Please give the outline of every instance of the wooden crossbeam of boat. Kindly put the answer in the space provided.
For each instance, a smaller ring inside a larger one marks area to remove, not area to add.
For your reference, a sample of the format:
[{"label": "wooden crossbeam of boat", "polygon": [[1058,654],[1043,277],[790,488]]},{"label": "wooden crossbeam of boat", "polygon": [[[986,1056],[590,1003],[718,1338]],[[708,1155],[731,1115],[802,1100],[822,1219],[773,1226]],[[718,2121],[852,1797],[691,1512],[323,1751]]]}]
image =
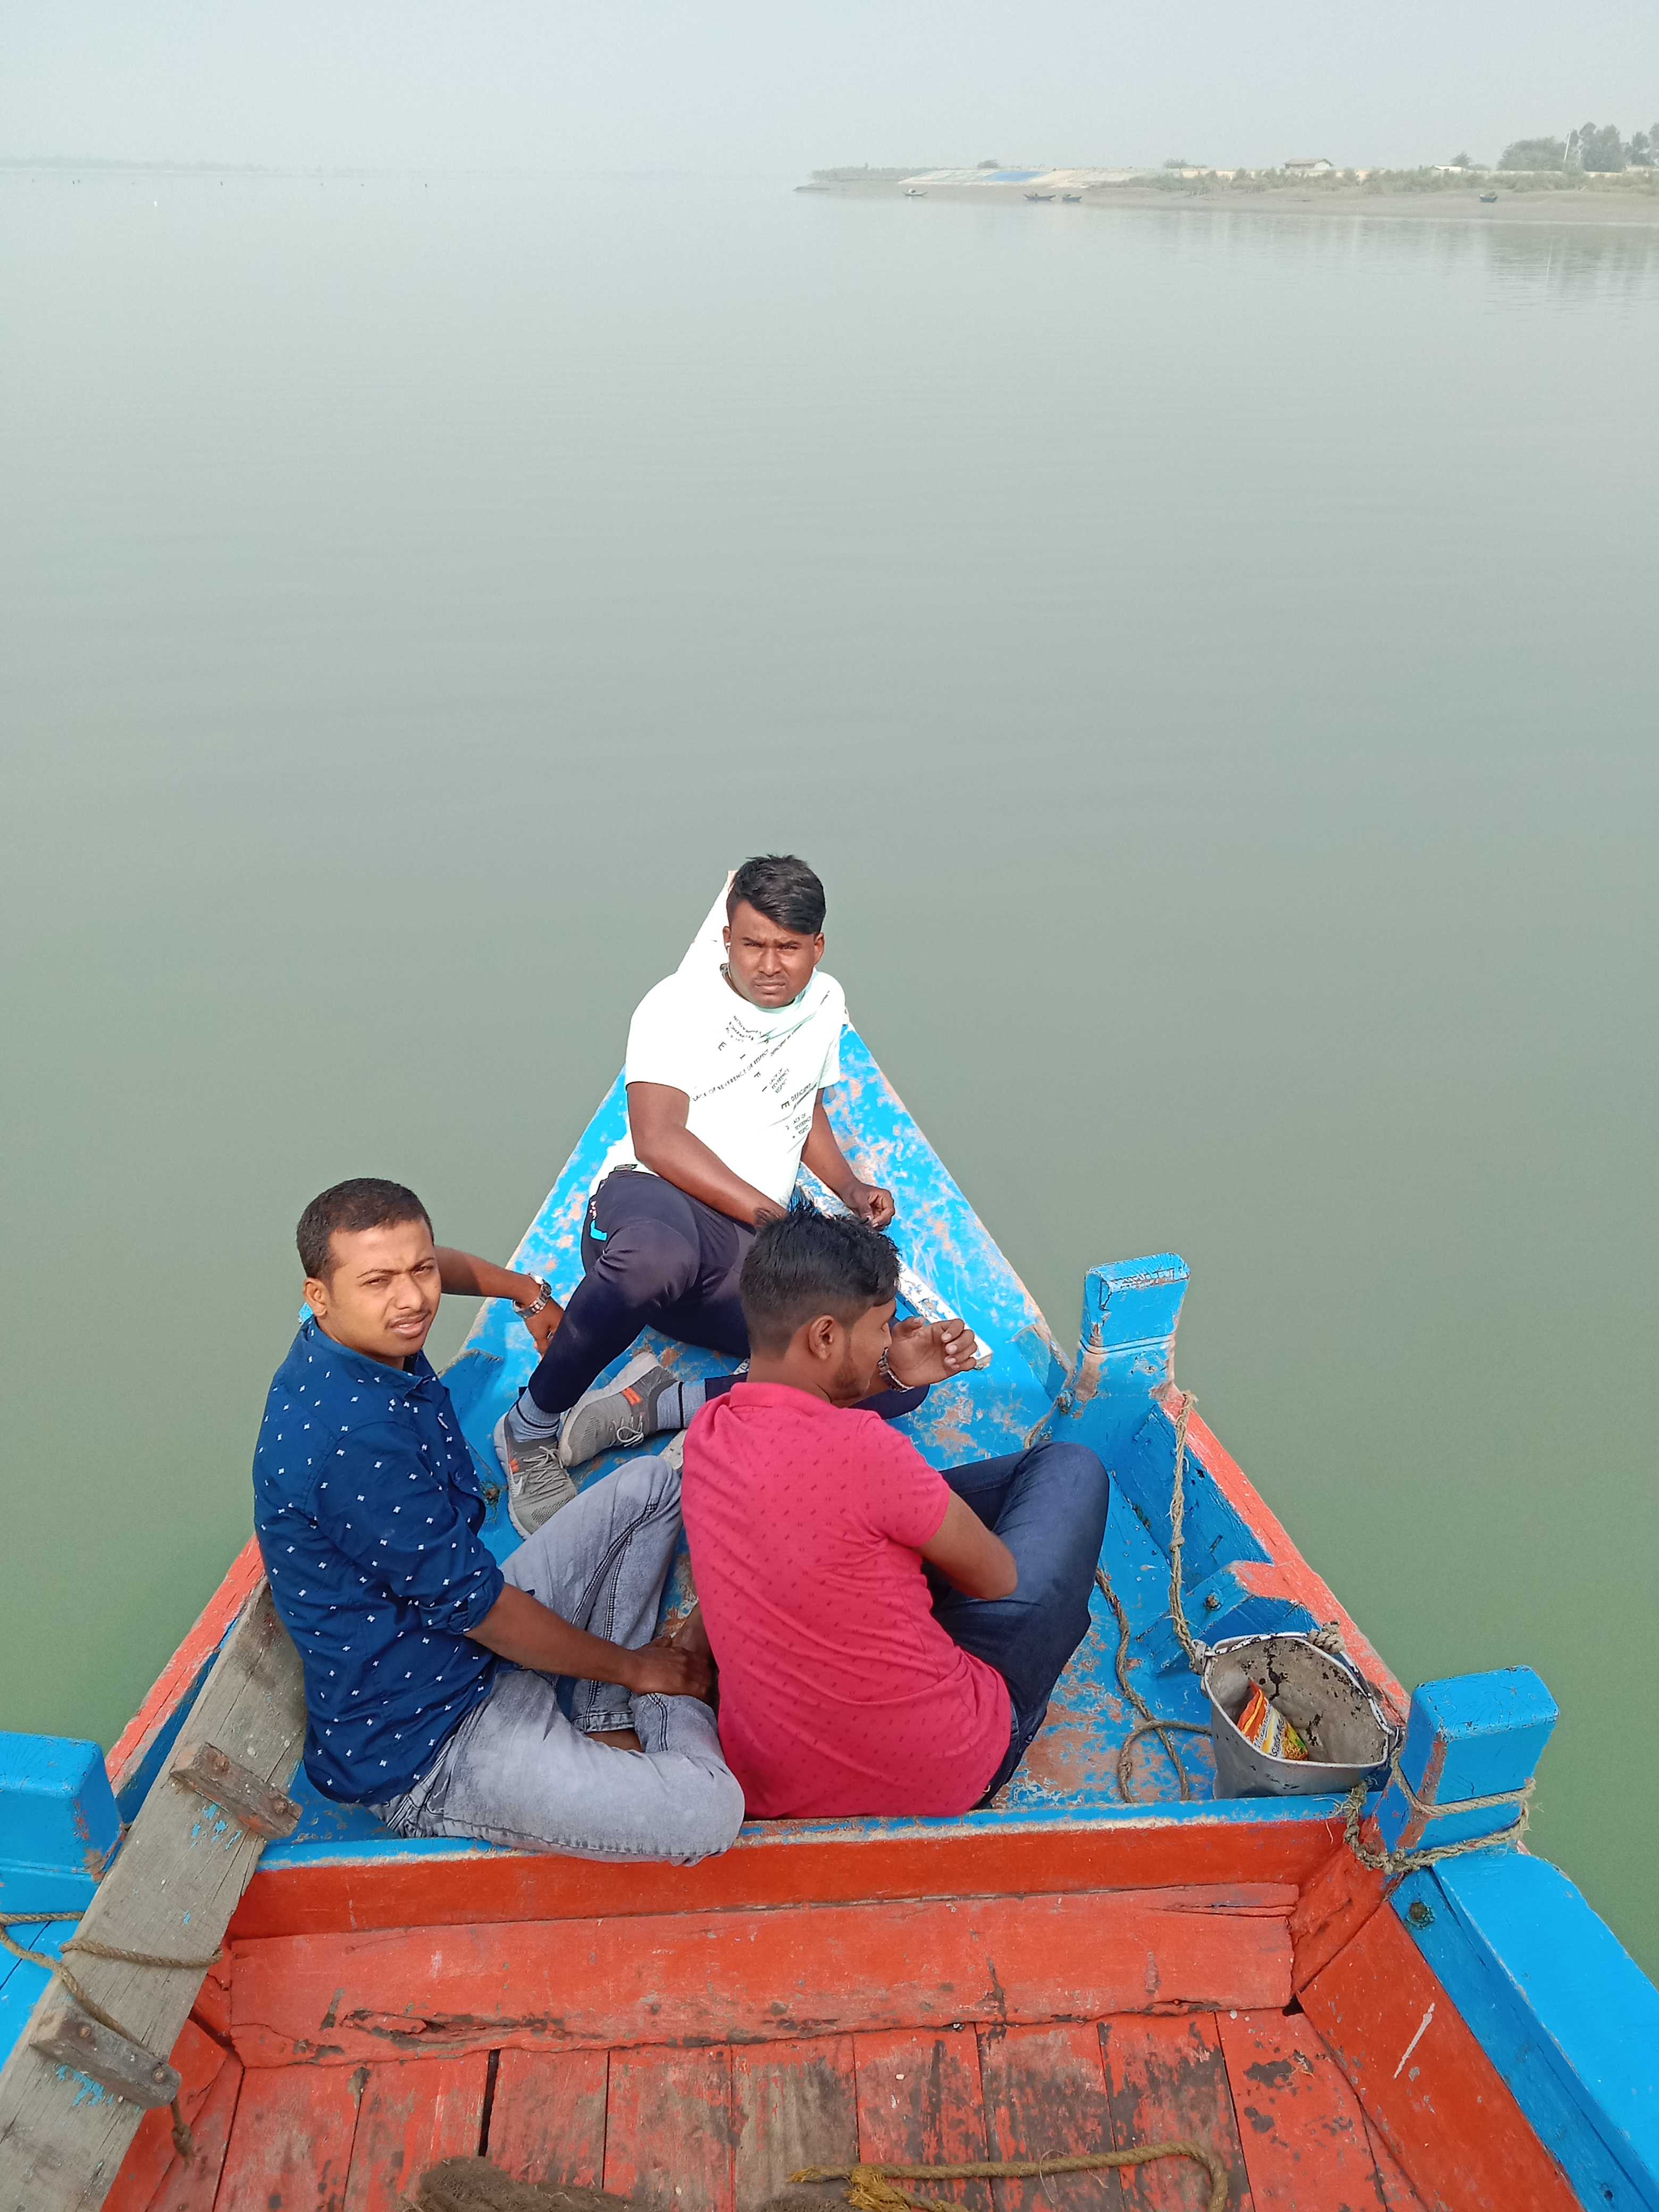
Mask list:
[{"label": "wooden crossbeam of boat", "polygon": [[227,1784],[244,1776],[252,1790],[252,1817],[246,1824],[228,1786],[222,1798],[202,1788],[208,1769],[198,1760],[190,1787],[152,1787],[82,1921],[67,1960],[76,1982],[129,2045],[125,2087],[116,2045],[81,2034],[55,1978],[0,2071],[0,2212],[85,2212],[102,2203],[145,2111],[173,2071],[157,2054],[171,2053],[266,1839],[254,1819],[290,1781],[304,1741],[305,1711],[301,1663],[262,1581],[246,1602],[204,1683],[191,1717],[196,1742],[226,1759]]}]

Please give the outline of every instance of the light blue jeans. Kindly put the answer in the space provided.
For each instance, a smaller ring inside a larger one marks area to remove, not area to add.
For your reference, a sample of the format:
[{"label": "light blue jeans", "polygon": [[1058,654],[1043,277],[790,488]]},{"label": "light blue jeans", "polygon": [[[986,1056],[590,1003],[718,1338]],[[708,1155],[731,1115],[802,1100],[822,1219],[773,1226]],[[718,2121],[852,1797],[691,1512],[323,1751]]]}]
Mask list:
[{"label": "light blue jeans", "polygon": [[[659,1860],[687,1865],[730,1847],[744,1817],[742,1792],[721,1754],[714,1715],[700,1699],[652,1692],[633,1695],[617,1685],[574,1681],[503,1664],[490,1692],[446,1742],[434,1766],[407,1792],[372,1808],[391,1832],[400,1837],[479,1838],[501,1845],[605,1860]],[[649,1455],[632,1460],[584,1492],[530,1537],[505,1563],[504,1576],[577,1627],[632,1649],[650,1639],[681,1524],[679,1471],[666,1461]],[[643,1747],[637,1753],[591,1741],[596,1733],[632,1726]]]}]

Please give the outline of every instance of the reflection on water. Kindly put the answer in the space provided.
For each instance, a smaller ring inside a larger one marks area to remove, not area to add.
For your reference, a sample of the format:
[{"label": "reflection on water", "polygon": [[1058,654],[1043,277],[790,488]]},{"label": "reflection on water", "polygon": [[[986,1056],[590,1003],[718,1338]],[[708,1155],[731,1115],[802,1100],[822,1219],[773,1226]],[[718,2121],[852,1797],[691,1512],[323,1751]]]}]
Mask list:
[{"label": "reflection on water", "polygon": [[[1524,298],[1540,292],[1561,300],[1652,296],[1659,286],[1659,222],[1535,222],[1446,215],[1385,216],[1362,212],[1308,213],[1202,209],[1150,216],[1165,230],[1170,258],[1205,258],[1224,238],[1228,251],[1296,267],[1344,268],[1370,275],[1393,269],[1427,270]],[[1110,210],[1117,221],[1127,219],[1129,210]]]},{"label": "reflection on water", "polygon": [[1645,1013],[1659,910],[1651,652],[1659,458],[1651,428],[1659,278],[1651,231],[1071,210],[798,197],[787,180],[26,179],[0,173],[0,643],[7,667],[0,806],[5,1555],[0,1671],[9,1723],[112,1735],[247,1528],[251,1437],[299,1296],[291,1226],[304,1200],[344,1173],[410,1181],[453,1239],[505,1257],[618,1063],[629,1005],[677,955],[725,866],[752,849],[804,848],[830,886],[830,959],[872,1046],[1064,1336],[1088,1264],[1177,1248],[1194,1267],[1182,1376],[1314,1559],[1408,1679],[1530,1660],[1565,1708],[1533,1833],[1656,1960],[1659,1906],[1635,1841],[1659,1818],[1659,1773],[1632,1764],[1625,1684],[1659,1679],[1651,1331],[1659,1039]]},{"label": "reflection on water", "polygon": [[1484,234],[1493,275],[1525,288],[1540,289],[1553,299],[1593,301],[1652,295],[1659,285],[1659,224],[1596,227],[1551,227],[1537,237],[1522,226],[1493,227]]}]

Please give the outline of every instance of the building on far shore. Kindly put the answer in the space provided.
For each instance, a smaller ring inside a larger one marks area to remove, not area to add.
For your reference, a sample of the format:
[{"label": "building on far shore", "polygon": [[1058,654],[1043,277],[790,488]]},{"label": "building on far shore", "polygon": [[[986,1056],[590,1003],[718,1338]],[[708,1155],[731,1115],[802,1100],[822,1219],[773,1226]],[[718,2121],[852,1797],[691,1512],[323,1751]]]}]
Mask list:
[{"label": "building on far shore", "polygon": [[1334,172],[1335,165],[1326,157],[1304,157],[1285,161],[1284,169],[1290,173],[1306,175],[1329,173]]}]

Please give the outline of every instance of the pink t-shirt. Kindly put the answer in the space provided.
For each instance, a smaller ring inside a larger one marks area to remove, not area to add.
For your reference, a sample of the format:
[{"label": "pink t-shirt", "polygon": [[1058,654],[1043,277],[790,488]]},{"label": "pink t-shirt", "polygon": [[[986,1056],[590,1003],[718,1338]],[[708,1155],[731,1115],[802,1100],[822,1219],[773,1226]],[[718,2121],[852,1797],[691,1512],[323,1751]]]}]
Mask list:
[{"label": "pink t-shirt", "polygon": [[843,1410],[788,1385],[739,1383],[700,1411],[686,1433],[682,1501],[694,1575],[720,1671],[720,1730],[724,1752],[753,1815],[951,1814],[969,1809],[981,1796],[1008,1748],[1012,1722],[1007,1686],[995,1668],[963,1651],[935,1621],[919,1550],[939,1531],[951,1493],[912,1444],[872,1413]]}]

